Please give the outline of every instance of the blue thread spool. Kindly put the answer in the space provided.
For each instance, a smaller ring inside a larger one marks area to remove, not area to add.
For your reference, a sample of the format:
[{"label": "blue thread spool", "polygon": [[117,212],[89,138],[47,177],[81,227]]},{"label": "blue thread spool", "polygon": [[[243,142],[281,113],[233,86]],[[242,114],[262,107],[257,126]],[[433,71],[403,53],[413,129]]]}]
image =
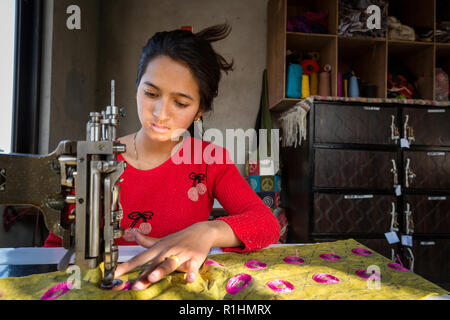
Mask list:
[{"label": "blue thread spool", "polygon": [[356,76],[352,76],[350,79],[349,90],[349,96],[352,97],[359,97],[359,91],[358,82]]},{"label": "blue thread spool", "polygon": [[287,80],[286,93],[286,97],[291,98],[300,98],[301,96],[302,82],[302,78],[303,70],[301,65],[297,64],[290,64],[288,68]]}]

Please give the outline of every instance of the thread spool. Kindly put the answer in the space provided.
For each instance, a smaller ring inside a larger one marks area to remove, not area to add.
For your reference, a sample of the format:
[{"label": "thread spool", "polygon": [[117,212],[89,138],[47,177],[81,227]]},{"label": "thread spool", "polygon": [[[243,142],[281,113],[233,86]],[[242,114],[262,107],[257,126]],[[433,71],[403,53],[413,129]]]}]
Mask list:
[{"label": "thread spool", "polygon": [[300,97],[305,98],[310,96],[309,76],[307,74],[303,74],[302,77],[302,96]]},{"label": "thread spool", "polygon": [[329,72],[324,71],[319,74],[319,95],[322,96],[329,96],[330,94],[330,76]]},{"label": "thread spool", "polygon": [[301,65],[297,64],[290,64],[288,68],[287,82],[286,91],[286,97],[291,98],[300,98],[301,96],[302,82],[302,77],[303,71]]},{"label": "thread spool", "polygon": [[349,91],[349,96],[352,97],[359,97],[359,90],[358,81],[355,75],[350,78]]},{"label": "thread spool", "polygon": [[347,97],[348,97],[348,80],[346,79],[344,79],[344,96]]},{"label": "thread spool", "polygon": [[315,72],[310,75],[310,87],[311,95],[316,96],[314,95],[318,95],[318,74],[319,73]]},{"label": "thread spool", "polygon": [[338,77],[337,82],[338,80],[337,84],[338,86],[337,90],[338,88],[338,96],[341,97],[343,96],[342,89],[342,73],[340,72],[338,72]]}]

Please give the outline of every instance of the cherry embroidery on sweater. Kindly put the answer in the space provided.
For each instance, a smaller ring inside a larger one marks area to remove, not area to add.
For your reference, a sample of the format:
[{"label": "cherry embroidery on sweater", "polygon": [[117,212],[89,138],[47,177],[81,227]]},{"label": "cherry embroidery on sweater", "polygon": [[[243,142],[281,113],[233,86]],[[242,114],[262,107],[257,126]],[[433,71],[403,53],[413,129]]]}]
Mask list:
[{"label": "cherry embroidery on sweater", "polygon": [[202,183],[205,179],[206,178],[205,174],[201,173],[197,174],[195,172],[191,172],[189,175],[189,179],[193,180],[193,182],[192,186],[188,191],[188,198],[193,201],[198,201],[199,197],[199,195],[203,195],[206,191],[206,184]]},{"label": "cherry embroidery on sweater", "polygon": [[135,211],[129,214],[128,213],[128,218],[132,220],[133,220],[133,222],[130,226],[130,229],[133,229],[139,221],[141,219],[143,219],[143,223],[145,223],[152,218],[153,214],[154,213],[150,211],[138,212],[140,211]]},{"label": "cherry embroidery on sweater", "polygon": [[129,228],[125,230],[123,237],[124,240],[130,242],[135,240],[132,231],[140,220],[144,221],[141,224],[138,229],[142,234],[146,234],[150,233],[151,229],[152,229],[151,224],[146,221],[151,219],[153,215],[153,212],[149,211],[139,212],[140,211],[135,211],[128,214],[128,218],[132,220],[134,220],[133,221]]}]

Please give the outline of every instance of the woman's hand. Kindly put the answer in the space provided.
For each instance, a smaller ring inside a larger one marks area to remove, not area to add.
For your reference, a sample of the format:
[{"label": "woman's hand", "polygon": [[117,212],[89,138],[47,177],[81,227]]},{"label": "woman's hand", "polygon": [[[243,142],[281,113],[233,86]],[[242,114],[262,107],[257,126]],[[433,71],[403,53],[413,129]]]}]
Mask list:
[{"label": "woman's hand", "polygon": [[[147,288],[152,283],[156,282],[176,270],[182,271],[187,273],[186,282],[194,282],[200,268],[212,247],[224,241],[223,237],[231,231],[223,228],[230,228],[227,224],[222,221],[207,221],[197,223],[183,230],[160,239],[148,237],[142,234],[135,228],[134,232],[137,244],[149,249],[129,260],[119,265],[114,273],[116,278],[152,260],[151,265],[142,272],[131,289],[140,290]],[[233,238],[234,244],[241,244]]]}]

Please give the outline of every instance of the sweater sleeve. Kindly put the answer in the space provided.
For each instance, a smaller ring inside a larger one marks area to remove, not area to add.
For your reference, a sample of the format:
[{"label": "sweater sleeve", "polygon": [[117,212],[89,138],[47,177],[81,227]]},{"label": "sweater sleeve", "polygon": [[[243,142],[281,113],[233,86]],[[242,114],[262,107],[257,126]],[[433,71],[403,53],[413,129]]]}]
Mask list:
[{"label": "sweater sleeve", "polygon": [[280,234],[280,226],[276,218],[271,211],[258,196],[242,176],[234,163],[230,160],[228,151],[224,149],[226,160],[224,164],[213,164],[214,175],[213,188],[213,195],[220,203],[229,215],[224,217],[216,218],[229,224],[235,234],[243,243],[245,247],[233,248],[222,248],[228,252],[249,252],[258,250],[263,248],[278,241]]}]

